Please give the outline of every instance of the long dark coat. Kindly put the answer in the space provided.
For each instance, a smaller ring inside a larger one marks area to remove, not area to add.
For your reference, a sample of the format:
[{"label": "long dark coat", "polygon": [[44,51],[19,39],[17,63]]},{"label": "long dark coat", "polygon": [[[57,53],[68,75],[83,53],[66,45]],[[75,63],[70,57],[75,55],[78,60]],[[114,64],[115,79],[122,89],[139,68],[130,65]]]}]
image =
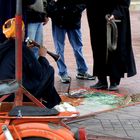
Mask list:
[{"label": "long dark coat", "polygon": [[[96,76],[106,76],[108,75],[113,77],[120,78],[124,76],[124,72],[125,74],[126,72],[128,77],[132,76],[136,74],[136,70],[134,58],[132,49],[131,34],[130,19],[129,12],[130,0],[105,0],[101,1],[97,0],[87,0],[87,14],[90,31],[91,42],[93,54],[94,63],[93,66],[93,74]],[[107,46],[106,31],[106,22],[105,15],[107,14],[114,15],[116,18],[121,20],[121,23],[117,23],[118,31],[118,41],[117,50],[112,52],[109,52],[108,56],[108,60],[106,63],[106,50]]]},{"label": "long dark coat", "polygon": [[[16,11],[16,0],[0,0],[0,42],[2,42],[6,39],[2,32],[2,26],[6,20],[9,20],[7,19],[15,17]],[[25,9],[27,8],[24,8],[28,5],[32,4],[37,0],[22,0],[23,2],[23,17],[25,17]]]}]

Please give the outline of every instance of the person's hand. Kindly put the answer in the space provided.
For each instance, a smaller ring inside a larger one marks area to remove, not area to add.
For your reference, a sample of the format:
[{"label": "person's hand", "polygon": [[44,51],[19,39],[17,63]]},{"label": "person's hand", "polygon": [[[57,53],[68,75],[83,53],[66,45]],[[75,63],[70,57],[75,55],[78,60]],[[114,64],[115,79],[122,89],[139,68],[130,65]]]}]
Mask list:
[{"label": "person's hand", "polygon": [[115,20],[115,19],[114,15],[111,15],[108,19],[109,21],[114,20]]},{"label": "person's hand", "polygon": [[45,17],[43,24],[44,25],[46,25],[48,23],[49,19],[48,17]]},{"label": "person's hand", "polygon": [[27,43],[27,47],[29,48],[33,48],[34,46],[35,45],[31,43]]},{"label": "person's hand", "polygon": [[44,47],[40,47],[39,52],[39,56],[41,56],[46,57],[47,49]]}]

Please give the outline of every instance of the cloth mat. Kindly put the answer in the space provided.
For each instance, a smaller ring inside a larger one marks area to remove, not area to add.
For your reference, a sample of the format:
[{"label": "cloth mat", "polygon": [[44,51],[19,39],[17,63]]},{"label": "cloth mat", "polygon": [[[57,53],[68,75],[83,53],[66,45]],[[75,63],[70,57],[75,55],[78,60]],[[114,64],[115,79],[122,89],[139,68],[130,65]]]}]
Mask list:
[{"label": "cloth mat", "polygon": [[[94,114],[97,113],[109,111],[116,109],[122,108],[123,107],[132,105],[140,103],[140,94],[139,97],[139,101],[138,99],[138,95],[126,95],[115,92],[108,91],[104,90],[98,90],[85,88],[82,88],[78,89],[72,90],[71,89],[70,94],[84,94],[81,97],[83,98],[72,98],[68,96],[66,95],[68,94],[60,94],[63,102],[67,102],[72,105],[75,106],[77,111],[80,112],[80,115]],[[80,92],[81,90],[81,93]]]},{"label": "cloth mat", "polygon": [[30,106],[18,106],[14,107],[9,113],[9,116],[15,116],[19,117],[26,116],[51,116],[54,115],[52,116],[57,115],[60,113],[55,109],[53,108],[51,109],[45,108]]}]

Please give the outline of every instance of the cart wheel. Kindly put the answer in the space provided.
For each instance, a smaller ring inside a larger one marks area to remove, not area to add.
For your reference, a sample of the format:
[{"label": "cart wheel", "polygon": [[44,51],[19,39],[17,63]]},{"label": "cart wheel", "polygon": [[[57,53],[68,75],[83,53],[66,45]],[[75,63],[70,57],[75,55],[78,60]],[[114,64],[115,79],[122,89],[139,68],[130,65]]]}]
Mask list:
[{"label": "cart wheel", "polygon": [[[53,140],[51,139],[63,140],[68,138],[70,140],[75,140],[73,136],[75,135],[68,129],[60,125],[54,123],[48,122],[47,123],[41,122],[34,122],[28,123],[30,122],[26,122],[24,123],[23,123],[15,125],[15,129],[18,133],[18,137],[20,137],[20,139],[25,140]],[[10,128],[10,132],[14,139],[18,139],[16,134],[12,127]],[[5,135],[6,134],[2,133],[0,135],[0,140],[5,140]]]},{"label": "cart wheel", "polygon": [[27,138],[23,138],[23,140],[50,140],[50,139],[38,137],[25,137]]}]

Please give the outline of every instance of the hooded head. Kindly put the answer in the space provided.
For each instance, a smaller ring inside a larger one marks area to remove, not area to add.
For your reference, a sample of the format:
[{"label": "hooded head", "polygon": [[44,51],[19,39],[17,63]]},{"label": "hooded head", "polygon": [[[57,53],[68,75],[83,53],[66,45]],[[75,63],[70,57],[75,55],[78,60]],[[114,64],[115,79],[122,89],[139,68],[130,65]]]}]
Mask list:
[{"label": "hooded head", "polygon": [[[3,32],[7,39],[8,38],[15,38],[15,37],[16,23],[15,18],[13,18],[8,20],[4,23],[3,28]],[[22,21],[22,31],[24,31],[24,24]]]}]

